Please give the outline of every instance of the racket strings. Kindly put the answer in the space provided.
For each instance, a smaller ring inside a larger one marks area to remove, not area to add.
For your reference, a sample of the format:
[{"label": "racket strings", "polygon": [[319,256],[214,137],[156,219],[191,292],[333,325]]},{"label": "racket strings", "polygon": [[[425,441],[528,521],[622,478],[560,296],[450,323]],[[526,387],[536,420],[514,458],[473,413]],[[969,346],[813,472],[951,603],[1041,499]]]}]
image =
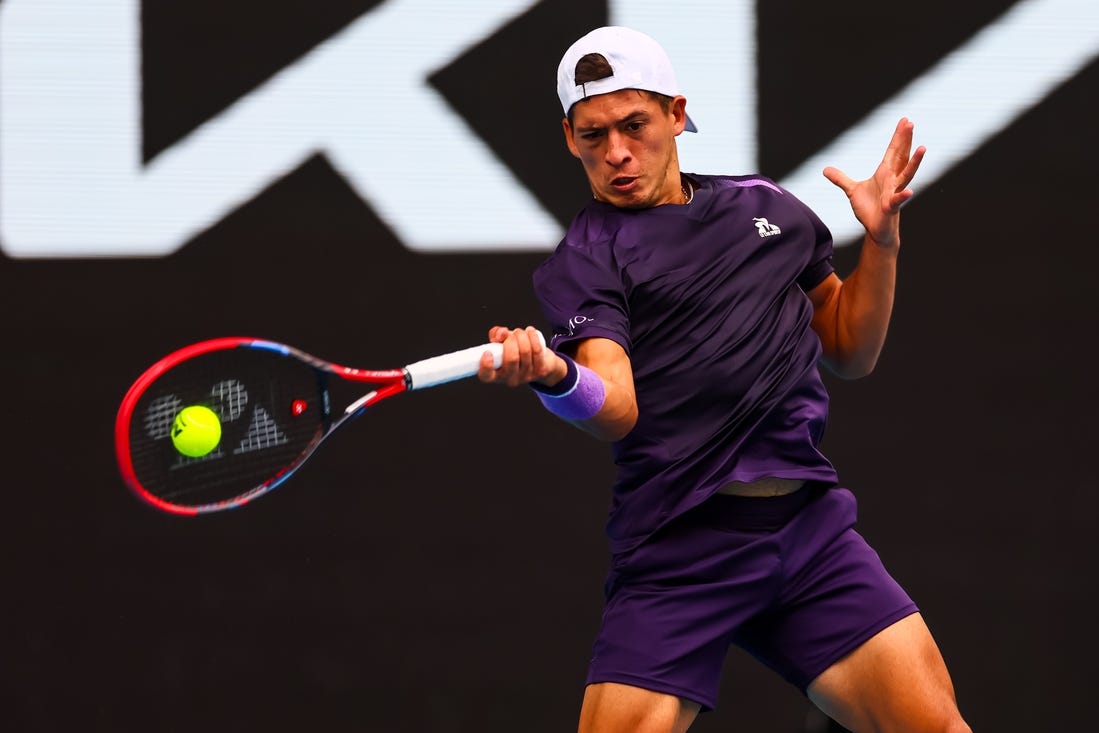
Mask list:
[{"label": "racket strings", "polygon": [[[159,376],[136,402],[130,426],[130,453],[134,474],[142,489],[163,502],[190,507],[234,501],[273,481],[307,454],[313,445],[323,437],[330,419],[327,413],[326,374],[276,352],[242,349],[213,352],[183,361]],[[169,435],[178,410],[195,404],[210,408],[221,420],[221,440],[209,453],[194,458],[177,451]]]}]

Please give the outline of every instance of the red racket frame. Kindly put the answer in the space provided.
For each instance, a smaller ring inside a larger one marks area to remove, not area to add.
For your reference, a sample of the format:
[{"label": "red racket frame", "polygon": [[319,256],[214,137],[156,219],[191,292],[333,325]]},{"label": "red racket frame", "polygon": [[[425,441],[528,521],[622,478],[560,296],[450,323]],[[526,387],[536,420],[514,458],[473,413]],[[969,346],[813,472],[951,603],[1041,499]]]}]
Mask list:
[{"label": "red racket frame", "polygon": [[[115,423],[115,442],[117,462],[124,482],[143,501],[167,513],[188,516],[224,510],[241,506],[277,487],[295,471],[325,438],[346,421],[359,415],[365,408],[382,400],[405,391],[410,387],[406,369],[376,370],[356,369],[329,362],[284,344],[262,339],[245,337],[223,337],[191,344],[167,355],[148,368],[128,390],[121,404]],[[163,374],[181,363],[212,352],[232,350],[237,348],[258,349],[276,352],[301,361],[312,367],[351,382],[376,384],[380,386],[351,404],[340,417],[330,423],[297,459],[262,484],[234,498],[197,507],[174,504],[151,493],[142,486],[136,475],[130,451],[129,432],[135,406],[147,389]]]}]

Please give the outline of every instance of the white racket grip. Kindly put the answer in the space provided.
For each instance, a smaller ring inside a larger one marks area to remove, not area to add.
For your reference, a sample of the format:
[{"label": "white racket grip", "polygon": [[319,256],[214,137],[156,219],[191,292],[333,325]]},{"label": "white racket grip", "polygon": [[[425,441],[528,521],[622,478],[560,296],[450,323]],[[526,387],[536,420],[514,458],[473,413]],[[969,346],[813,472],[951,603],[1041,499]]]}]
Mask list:
[{"label": "white racket grip", "polygon": [[[408,390],[422,389],[473,376],[478,372],[482,355],[488,350],[493,353],[495,367],[499,368],[502,362],[503,345],[499,343],[488,343],[481,345],[433,357],[410,364],[405,367],[408,378]],[[545,346],[544,335],[537,331],[539,341]]]}]

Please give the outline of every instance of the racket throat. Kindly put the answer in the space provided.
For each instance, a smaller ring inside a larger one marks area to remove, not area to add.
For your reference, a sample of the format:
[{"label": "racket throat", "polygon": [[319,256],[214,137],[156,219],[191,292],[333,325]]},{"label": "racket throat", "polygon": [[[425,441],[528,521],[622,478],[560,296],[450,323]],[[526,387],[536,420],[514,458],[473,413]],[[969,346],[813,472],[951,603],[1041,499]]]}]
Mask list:
[{"label": "racket throat", "polygon": [[344,412],[345,417],[348,418],[356,416],[366,408],[378,395],[378,391],[374,390],[364,395],[347,406]]}]

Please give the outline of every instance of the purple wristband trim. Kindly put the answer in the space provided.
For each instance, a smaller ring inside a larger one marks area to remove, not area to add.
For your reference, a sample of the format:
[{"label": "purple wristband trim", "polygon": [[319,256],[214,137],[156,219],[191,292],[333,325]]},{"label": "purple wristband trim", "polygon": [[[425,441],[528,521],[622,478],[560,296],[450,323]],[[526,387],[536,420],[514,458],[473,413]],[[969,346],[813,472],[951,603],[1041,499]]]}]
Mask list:
[{"label": "purple wristband trim", "polygon": [[559,382],[552,386],[548,386],[532,382],[528,385],[538,393],[550,396],[560,396],[570,391],[575,388],[579,378],[578,365],[570,358],[562,354],[558,355],[566,362],[567,370],[565,377]]},{"label": "purple wristband trim", "polygon": [[566,420],[586,420],[598,413],[605,401],[605,391],[602,379],[592,370],[563,355],[559,355],[566,361],[568,369],[566,376],[560,383],[549,388],[531,384],[542,403],[550,412]]}]

